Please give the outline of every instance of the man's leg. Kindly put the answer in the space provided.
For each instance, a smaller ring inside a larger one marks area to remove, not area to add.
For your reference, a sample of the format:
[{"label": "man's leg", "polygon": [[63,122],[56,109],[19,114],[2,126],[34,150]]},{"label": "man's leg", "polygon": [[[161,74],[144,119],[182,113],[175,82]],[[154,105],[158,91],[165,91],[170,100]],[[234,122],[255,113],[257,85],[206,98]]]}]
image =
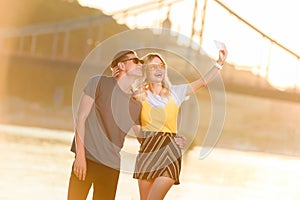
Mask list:
[{"label": "man's leg", "polygon": [[68,196],[68,200],[86,200],[88,194],[91,186],[92,184],[92,179],[89,174],[91,173],[87,172],[87,175],[85,180],[83,181],[78,179],[74,173],[73,170],[73,166],[72,169],[71,176],[69,181]]},{"label": "man's leg", "polygon": [[117,187],[119,176],[119,170],[113,169],[104,165],[100,164],[97,164],[97,169],[98,173],[96,178],[94,181],[93,185],[94,191],[93,196],[93,200],[114,200],[115,198]]}]

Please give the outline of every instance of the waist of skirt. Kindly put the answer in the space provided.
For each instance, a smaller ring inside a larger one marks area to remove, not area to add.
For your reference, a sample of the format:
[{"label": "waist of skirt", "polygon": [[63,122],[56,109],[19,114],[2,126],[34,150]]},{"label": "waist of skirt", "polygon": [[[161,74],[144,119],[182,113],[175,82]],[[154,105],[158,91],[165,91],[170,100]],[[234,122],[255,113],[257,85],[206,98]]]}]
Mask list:
[{"label": "waist of skirt", "polygon": [[142,133],[142,137],[144,138],[156,136],[165,136],[174,137],[178,134],[170,132],[165,132],[149,131],[143,131]]}]

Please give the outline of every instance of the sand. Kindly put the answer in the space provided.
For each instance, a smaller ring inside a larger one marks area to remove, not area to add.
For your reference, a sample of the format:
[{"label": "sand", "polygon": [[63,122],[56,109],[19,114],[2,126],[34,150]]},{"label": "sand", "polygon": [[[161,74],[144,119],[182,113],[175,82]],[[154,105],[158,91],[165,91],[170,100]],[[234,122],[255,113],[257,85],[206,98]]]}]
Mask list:
[{"label": "sand", "polygon": [[[198,159],[200,150],[197,146],[184,154],[184,158],[180,185],[172,187],[165,199],[170,200],[201,199],[214,200],[225,199],[223,200],[260,199],[270,199],[274,200],[278,199],[300,199],[300,175],[298,171],[300,164],[300,159],[296,157],[287,156],[249,151],[242,151],[219,148],[215,148],[206,158],[202,160]],[[1,136],[0,141],[0,155],[2,159],[0,166],[0,199],[7,200],[27,199],[34,200],[66,199],[69,175],[73,158],[73,154],[69,152],[69,146],[72,139],[72,133],[52,130],[0,125]],[[116,200],[138,200],[138,189],[137,182],[132,177],[132,173],[122,172],[120,176]],[[136,141],[132,139],[128,139],[126,143],[127,148],[135,148]],[[91,195],[87,198],[91,200]]]}]

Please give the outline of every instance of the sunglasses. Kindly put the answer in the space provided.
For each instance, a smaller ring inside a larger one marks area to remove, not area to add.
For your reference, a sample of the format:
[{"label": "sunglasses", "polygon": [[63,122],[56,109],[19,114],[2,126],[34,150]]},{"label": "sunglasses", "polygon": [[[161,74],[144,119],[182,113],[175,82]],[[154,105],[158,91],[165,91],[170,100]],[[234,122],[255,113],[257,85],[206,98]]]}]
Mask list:
[{"label": "sunglasses", "polygon": [[165,69],[165,65],[163,64],[146,64],[148,65],[144,65],[146,66],[148,70],[154,70],[158,69],[163,70]]},{"label": "sunglasses", "polygon": [[140,58],[130,58],[128,59],[122,60],[119,62],[124,62],[132,60],[134,64],[138,64],[139,63],[143,64],[144,62],[145,61],[138,59]]}]

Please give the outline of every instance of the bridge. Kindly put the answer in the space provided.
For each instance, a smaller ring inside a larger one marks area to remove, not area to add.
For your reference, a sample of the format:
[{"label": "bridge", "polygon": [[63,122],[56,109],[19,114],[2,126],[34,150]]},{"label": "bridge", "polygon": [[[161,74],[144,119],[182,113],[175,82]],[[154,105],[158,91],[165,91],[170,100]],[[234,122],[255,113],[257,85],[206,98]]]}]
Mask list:
[{"label": "bridge", "polygon": [[[108,30],[115,18],[120,23],[125,23],[124,19],[131,17],[134,18],[157,9],[166,14],[162,17],[153,19],[153,27],[162,28],[170,28],[172,23],[169,17],[172,12],[171,7],[182,2],[184,0],[159,0],[135,6],[106,15],[102,14],[48,24],[34,25],[26,27],[10,29],[0,29],[0,56],[12,66],[2,73],[2,85],[11,87],[1,92],[14,96],[28,90],[34,90],[39,91],[37,95],[42,95],[45,101],[70,104],[73,83],[76,73],[85,56],[98,44],[110,36],[112,32]],[[271,86],[268,81],[270,64],[269,60],[273,57],[271,49],[266,57],[267,59],[265,66],[238,66],[233,63],[228,63],[228,67],[225,68],[222,76],[225,83],[225,87],[229,91],[245,93],[253,95],[299,102],[300,96],[299,82],[296,81],[293,87],[287,90],[279,90]],[[192,15],[192,22],[190,34],[191,41],[190,46],[194,42],[202,46],[205,39],[205,29],[208,24],[208,12],[207,8],[208,4],[212,4],[216,5],[225,12],[229,13],[231,18],[255,33],[264,41],[268,41],[269,48],[276,46],[281,49],[284,53],[290,55],[298,64],[300,56],[259,29],[241,17],[221,2],[217,0],[204,0],[202,1],[194,0]],[[51,94],[49,96],[41,85],[46,80],[54,84],[53,88],[46,85]],[[25,92],[24,96],[29,99],[35,100],[41,98],[33,95],[29,92]],[[253,73],[253,71],[264,71],[264,73]],[[122,30],[126,30],[125,25]],[[8,74],[8,78],[3,77]],[[1,65],[5,64],[2,60]],[[136,26],[131,28],[140,28]],[[34,80],[37,82],[29,82]],[[16,73],[18,77],[16,80]],[[239,74],[238,76],[232,74]],[[44,75],[46,79],[42,78]],[[247,81],[245,84],[245,77]]]}]

